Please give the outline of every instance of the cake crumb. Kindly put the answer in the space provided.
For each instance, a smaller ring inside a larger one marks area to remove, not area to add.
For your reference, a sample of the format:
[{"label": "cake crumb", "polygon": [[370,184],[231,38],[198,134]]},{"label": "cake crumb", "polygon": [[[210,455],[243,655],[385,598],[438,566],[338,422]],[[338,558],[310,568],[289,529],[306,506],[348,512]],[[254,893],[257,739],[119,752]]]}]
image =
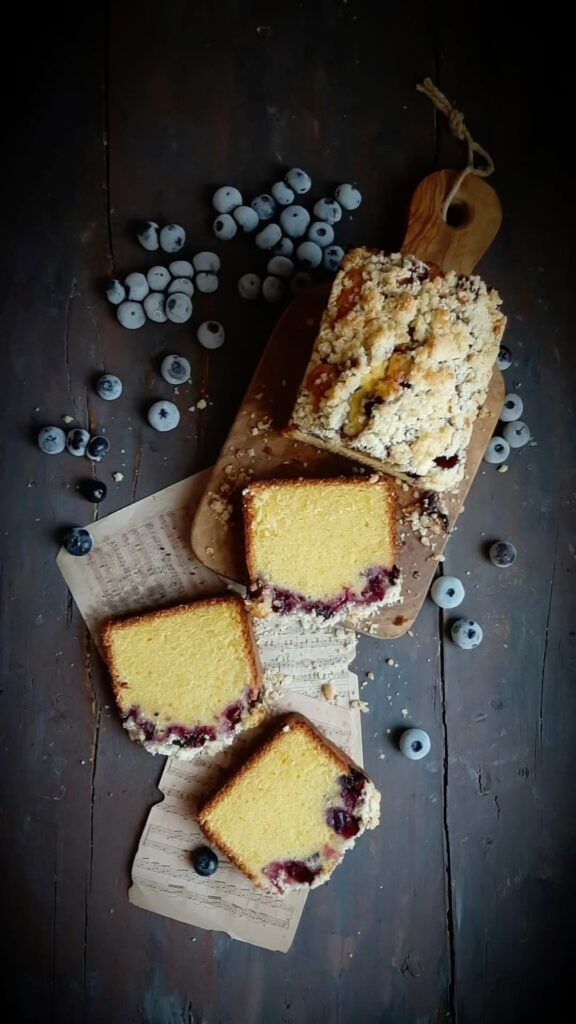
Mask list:
[{"label": "cake crumb", "polygon": [[375,679],[375,676],[373,672],[372,671],[368,671],[366,674],[368,680],[372,680],[371,681]]},{"label": "cake crumb", "polygon": [[119,471],[117,471],[112,474],[112,476],[115,482],[121,482],[124,478],[124,474]]},{"label": "cake crumb", "polygon": [[205,553],[209,555],[214,555],[214,549],[210,546],[206,546],[205,549]]},{"label": "cake crumb", "polygon": [[75,418],[69,415],[65,415],[63,416],[62,417],[62,421],[67,424],[69,424],[73,422],[74,419]]},{"label": "cake crumb", "polygon": [[291,730],[291,726],[287,724],[282,727],[282,733],[289,733]]},{"label": "cake crumb", "polygon": [[328,701],[333,701],[335,696],[335,692],[333,684],[331,682],[327,682],[321,685],[321,691],[324,697]]},{"label": "cake crumb", "polygon": [[390,657],[386,659],[386,664],[390,666],[393,666],[394,664],[394,659],[391,657]]},{"label": "cake crumb", "polygon": [[403,718],[407,718],[409,714],[408,709],[406,708],[402,708],[401,710],[401,714]]},{"label": "cake crumb", "polygon": [[497,471],[500,473],[504,473],[508,472],[509,468],[508,464],[503,464],[499,466]]},{"label": "cake crumb", "polygon": [[352,709],[360,711],[362,713],[369,713],[369,705],[364,700],[356,699],[351,700],[349,705]]},{"label": "cake crumb", "polygon": [[201,397],[196,404],[196,409],[201,410],[202,410],[207,408],[207,403],[206,399],[202,398]]}]

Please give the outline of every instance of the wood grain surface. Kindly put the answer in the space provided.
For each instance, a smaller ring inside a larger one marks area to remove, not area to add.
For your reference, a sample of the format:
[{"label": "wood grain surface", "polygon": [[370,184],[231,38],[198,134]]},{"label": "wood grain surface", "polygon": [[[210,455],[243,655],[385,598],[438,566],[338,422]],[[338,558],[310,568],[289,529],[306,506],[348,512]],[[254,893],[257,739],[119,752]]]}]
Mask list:
[{"label": "wood grain surface", "polygon": [[[569,270],[574,221],[572,176],[564,140],[573,100],[568,36],[545,9],[532,19],[450,4],[381,5],[364,0],[200,5],[174,0],[163,6],[127,1],[12,11],[6,51],[1,370],[2,578],[1,798],[5,1016],[10,1022],[108,1024],[501,1024],[570,1020],[576,804],[572,752],[576,727],[574,567],[574,405],[573,288]],[[485,643],[470,655],[449,644],[446,618],[427,600],[412,632],[396,642],[361,639],[356,670],[377,677],[361,691],[371,710],[363,720],[366,766],[383,792],[383,825],[363,841],[328,886],[311,894],[291,953],[271,954],[140,911],[126,902],[129,868],[162,765],[128,742],[112,711],[108,681],[54,565],[60,529],[92,514],[74,487],[87,468],[67,456],[46,459],[34,446],[38,426],[68,416],[108,431],[113,453],[97,468],[110,488],[102,515],[210,464],[218,453],[277,316],[277,308],[240,302],[236,277],[265,263],[246,238],[222,247],[222,285],[194,311],[226,323],[227,344],[215,353],[199,349],[190,327],[152,326],[130,333],[120,329],[102,296],[101,279],[152,265],[132,241],[130,225],[139,216],[186,224],[193,251],[213,245],[208,197],[216,184],[229,183],[255,194],[286,166],[304,165],[322,190],[357,179],[365,202],[338,230],[340,244],[401,244],[406,207],[417,183],[436,167],[460,167],[464,152],[413,85],[429,73],[466,114],[469,127],[496,159],[495,185],[504,211],[502,229],[479,269],[502,292],[509,321],[506,340],[515,358],[505,383],[521,395],[537,445],[511,455],[507,474],[481,470],[446,554],[445,571],[462,577],[467,591],[462,611],[483,623]],[[184,415],[177,434],[152,434],[142,414],[149,400],[170,394],[157,375],[158,361],[175,350],[192,360],[192,381],[176,397]],[[428,729],[433,747],[427,760],[412,764],[396,753],[396,735],[408,722]],[[512,540],[520,552],[516,568],[498,573],[486,559],[486,545],[497,536]],[[103,405],[94,395],[93,379],[104,368],[123,377],[123,400]],[[188,412],[204,396],[208,407]]]}]

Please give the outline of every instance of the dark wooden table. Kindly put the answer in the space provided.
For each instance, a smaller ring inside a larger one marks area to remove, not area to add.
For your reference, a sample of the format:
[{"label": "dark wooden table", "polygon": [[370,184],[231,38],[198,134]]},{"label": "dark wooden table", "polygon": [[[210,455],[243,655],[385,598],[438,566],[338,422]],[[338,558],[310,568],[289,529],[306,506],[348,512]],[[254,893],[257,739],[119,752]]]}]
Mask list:
[{"label": "dark wooden table", "polygon": [[[488,9],[416,3],[396,6],[349,0],[152,4],[128,2],[59,6],[43,14],[20,11],[20,31],[5,37],[5,62],[15,59],[4,94],[5,130],[3,220],[2,434],[2,907],[8,951],[2,1001],[9,1021],[103,1024],[280,1024],[569,1021],[574,1014],[557,1010],[571,983],[574,882],[575,611],[573,286],[568,273],[573,214],[573,184],[565,137],[571,123],[570,65],[560,27],[496,20]],[[477,479],[443,567],[466,581],[466,611],[485,627],[483,647],[464,655],[446,640],[442,618],[428,601],[413,635],[393,644],[361,640],[357,668],[377,677],[364,691],[372,710],[363,721],[367,767],[383,790],[383,823],[339,869],[333,883],[311,895],[292,951],[286,955],[269,953],[138,910],[128,904],[129,866],[163,766],[128,741],[111,709],[106,675],[53,561],[60,529],[92,514],[73,487],[86,468],[66,456],[49,460],[34,447],[37,428],[67,415],[107,430],[114,452],[100,469],[110,488],[102,515],[211,464],[228,428],[278,310],[239,301],[234,286],[239,273],[260,266],[249,241],[216,246],[223,256],[222,287],[201,309],[225,322],[229,339],[218,353],[201,351],[190,328],[153,327],[132,333],[121,331],[102,296],[102,278],[151,264],[132,241],[131,221],[143,217],[184,223],[193,251],[213,245],[208,197],[216,184],[231,183],[254,195],[283,167],[301,164],[324,186],[357,178],[366,201],[339,238],[392,248],[400,243],[408,198],[419,179],[438,166],[458,166],[463,153],[413,86],[428,73],[457,101],[474,133],[495,156],[504,225],[480,270],[503,293],[514,362],[506,381],[522,395],[537,445],[512,455],[505,476],[487,468]],[[160,357],[173,349],[188,355],[193,365],[192,401],[207,395],[213,404],[184,418],[177,434],[154,435],[142,415],[148,401],[167,392],[156,373]],[[408,720],[430,731],[433,751],[422,764],[409,763],[397,753],[391,737]],[[94,396],[93,379],[102,369],[117,371],[126,385],[122,401],[105,405]],[[518,546],[518,567],[501,573],[486,561],[486,544],[499,536]],[[113,484],[121,459],[125,479]]]}]

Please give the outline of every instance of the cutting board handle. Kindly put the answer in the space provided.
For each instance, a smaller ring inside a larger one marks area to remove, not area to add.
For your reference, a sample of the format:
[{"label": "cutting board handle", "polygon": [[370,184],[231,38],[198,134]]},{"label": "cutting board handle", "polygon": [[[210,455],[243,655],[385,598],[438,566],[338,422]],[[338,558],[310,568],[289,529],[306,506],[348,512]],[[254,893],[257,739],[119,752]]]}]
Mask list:
[{"label": "cutting board handle", "polygon": [[448,223],[442,219],[441,211],[442,205],[457,176],[456,171],[440,170],[426,177],[418,186],[411,201],[408,224],[401,252],[414,255],[425,262],[436,264],[443,271],[453,270],[460,274],[470,274],[489,247],[497,233],[501,223],[502,213],[500,202],[494,189],[484,180],[472,174],[466,176],[448,212]]}]

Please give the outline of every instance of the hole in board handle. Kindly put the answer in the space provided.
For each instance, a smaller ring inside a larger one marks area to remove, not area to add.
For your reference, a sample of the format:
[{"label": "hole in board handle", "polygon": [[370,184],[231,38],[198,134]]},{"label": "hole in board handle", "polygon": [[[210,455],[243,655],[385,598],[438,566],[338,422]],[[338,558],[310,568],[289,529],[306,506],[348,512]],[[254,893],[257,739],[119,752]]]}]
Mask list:
[{"label": "hole in board handle", "polygon": [[465,226],[471,222],[473,214],[471,208],[466,202],[459,200],[455,200],[450,205],[446,213],[446,223],[450,226],[457,229]]}]

